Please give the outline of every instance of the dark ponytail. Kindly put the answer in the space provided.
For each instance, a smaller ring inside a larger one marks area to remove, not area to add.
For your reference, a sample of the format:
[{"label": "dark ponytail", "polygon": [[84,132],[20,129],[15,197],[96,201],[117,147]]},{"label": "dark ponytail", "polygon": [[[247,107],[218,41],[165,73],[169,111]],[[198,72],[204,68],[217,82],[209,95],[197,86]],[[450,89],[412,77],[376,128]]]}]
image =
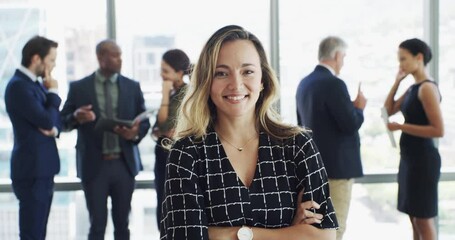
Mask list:
[{"label": "dark ponytail", "polygon": [[423,59],[425,67],[428,63],[429,63],[432,58],[432,53],[430,48],[425,42],[421,40],[416,38],[412,38],[404,41],[400,43],[399,48],[405,49],[409,51],[413,56],[415,56],[420,53],[423,55]]}]

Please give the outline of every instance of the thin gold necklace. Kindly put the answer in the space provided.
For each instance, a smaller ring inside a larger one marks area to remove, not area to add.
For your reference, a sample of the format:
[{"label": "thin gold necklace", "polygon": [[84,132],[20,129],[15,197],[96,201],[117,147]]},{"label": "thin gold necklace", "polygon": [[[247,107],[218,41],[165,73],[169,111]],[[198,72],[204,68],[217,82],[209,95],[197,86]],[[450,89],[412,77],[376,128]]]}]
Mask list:
[{"label": "thin gold necklace", "polygon": [[247,146],[249,142],[257,137],[256,135],[255,135],[246,142],[243,146],[239,147],[236,146],[231,143],[225,138],[221,136],[222,135],[218,133],[219,137],[225,141],[230,145],[240,152],[242,152],[246,146]]}]

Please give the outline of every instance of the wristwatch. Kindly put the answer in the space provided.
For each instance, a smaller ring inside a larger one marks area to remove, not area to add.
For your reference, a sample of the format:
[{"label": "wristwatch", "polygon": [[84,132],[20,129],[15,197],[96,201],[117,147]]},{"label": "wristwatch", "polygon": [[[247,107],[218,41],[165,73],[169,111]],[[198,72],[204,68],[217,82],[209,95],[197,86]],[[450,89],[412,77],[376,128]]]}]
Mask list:
[{"label": "wristwatch", "polygon": [[243,226],[238,230],[237,235],[238,239],[241,240],[253,240],[253,232],[251,228],[246,226]]}]

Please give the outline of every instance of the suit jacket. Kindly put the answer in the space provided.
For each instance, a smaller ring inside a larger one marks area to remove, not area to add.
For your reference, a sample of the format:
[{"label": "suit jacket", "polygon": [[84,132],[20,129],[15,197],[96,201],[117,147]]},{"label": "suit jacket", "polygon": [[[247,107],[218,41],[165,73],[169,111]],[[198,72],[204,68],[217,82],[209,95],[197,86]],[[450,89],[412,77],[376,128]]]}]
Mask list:
[{"label": "suit jacket", "polygon": [[[99,172],[103,163],[102,154],[103,132],[94,129],[97,120],[82,124],[78,124],[73,115],[74,111],[80,107],[86,105],[91,104],[97,119],[101,116],[95,90],[95,73],[78,81],[70,83],[67,99],[61,112],[64,131],[69,131],[77,127],[78,134],[76,148],[77,175],[83,181],[88,181],[96,176]],[[145,107],[143,95],[140,86],[138,82],[125,77],[119,74],[118,81],[118,85],[119,91],[117,117],[120,119],[127,119],[132,120],[139,114],[145,111]],[[139,171],[143,169],[140,157],[139,150],[137,145],[147,133],[150,126],[148,119],[141,122],[139,130],[139,139],[134,141],[119,138],[119,144],[126,162],[128,170],[132,176],[136,176]]]},{"label": "suit jacket", "polygon": [[21,71],[17,70],[7,85],[5,92],[5,105],[13,127],[14,137],[14,145],[11,156],[11,179],[25,179],[45,177],[52,177],[58,173],[60,169],[60,161],[56,144],[55,137],[49,137],[40,132],[39,128],[49,130],[56,126],[60,133],[61,128],[59,112],[59,107],[61,103],[61,99],[57,94],[49,92],[40,85],[37,84]]},{"label": "suit jacket", "polygon": [[325,67],[318,65],[313,72],[303,79],[298,86],[296,96],[297,113],[299,125],[312,129],[313,134],[313,138],[320,151],[322,159],[326,167],[329,178],[338,179],[343,179],[359,177],[363,176],[363,172],[360,155],[360,141],[358,131],[364,121],[363,114],[363,110],[355,108],[351,100],[345,83],[340,79],[335,76]]}]

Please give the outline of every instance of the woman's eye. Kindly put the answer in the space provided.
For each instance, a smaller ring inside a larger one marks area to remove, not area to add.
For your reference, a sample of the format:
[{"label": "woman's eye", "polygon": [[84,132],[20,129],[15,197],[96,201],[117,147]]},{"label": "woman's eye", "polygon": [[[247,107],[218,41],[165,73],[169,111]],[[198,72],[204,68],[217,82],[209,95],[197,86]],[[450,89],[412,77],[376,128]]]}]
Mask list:
[{"label": "woman's eye", "polygon": [[215,77],[223,77],[228,75],[224,72],[218,71],[220,72],[215,72]]},{"label": "woman's eye", "polygon": [[252,70],[245,70],[243,73],[244,76],[252,76],[255,72]]}]

